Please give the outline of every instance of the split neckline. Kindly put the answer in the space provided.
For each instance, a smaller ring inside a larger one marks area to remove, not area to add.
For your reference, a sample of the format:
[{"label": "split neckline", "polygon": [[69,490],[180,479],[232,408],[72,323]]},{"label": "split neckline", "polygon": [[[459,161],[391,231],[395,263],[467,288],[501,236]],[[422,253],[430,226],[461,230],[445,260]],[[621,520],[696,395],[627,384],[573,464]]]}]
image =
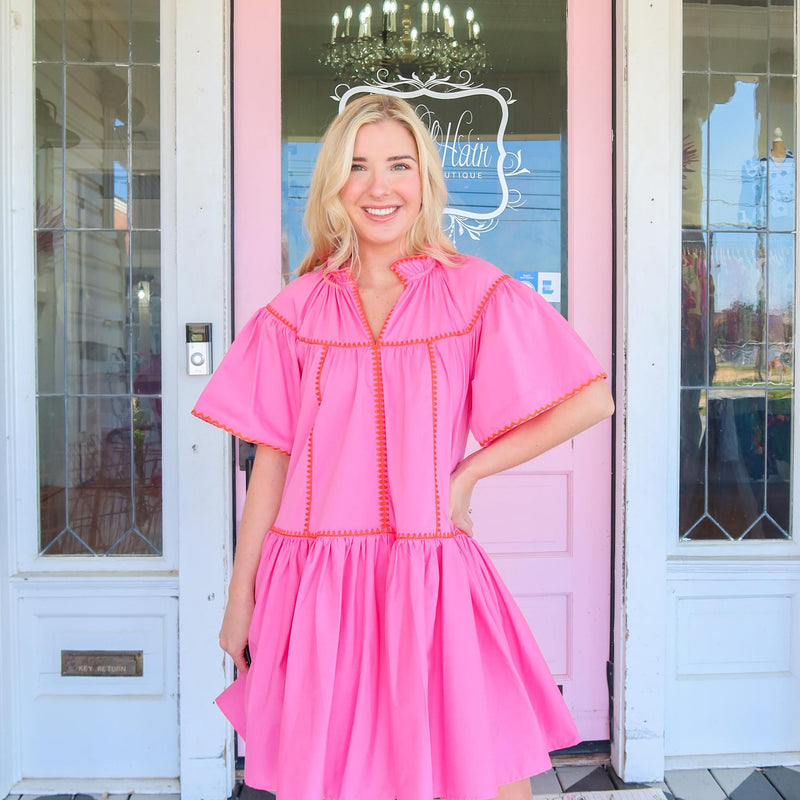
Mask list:
[{"label": "split neckline", "polygon": [[[407,256],[399,259],[390,264],[389,269],[405,284],[409,281],[422,277],[430,271],[436,262],[432,256],[424,255]],[[348,262],[327,275],[338,284],[355,283]]]}]

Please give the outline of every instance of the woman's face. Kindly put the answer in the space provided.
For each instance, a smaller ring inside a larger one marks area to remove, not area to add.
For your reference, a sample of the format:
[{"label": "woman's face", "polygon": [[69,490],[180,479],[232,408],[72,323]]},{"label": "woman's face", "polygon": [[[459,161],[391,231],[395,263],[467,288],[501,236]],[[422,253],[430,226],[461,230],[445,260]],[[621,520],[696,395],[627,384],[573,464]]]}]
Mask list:
[{"label": "woman's face", "polygon": [[410,229],[421,208],[422,188],[417,149],[413,136],[404,126],[392,119],[363,125],[356,134],[350,177],[340,191],[340,198],[356,232],[361,260],[381,259],[393,261],[402,256],[403,238]]}]

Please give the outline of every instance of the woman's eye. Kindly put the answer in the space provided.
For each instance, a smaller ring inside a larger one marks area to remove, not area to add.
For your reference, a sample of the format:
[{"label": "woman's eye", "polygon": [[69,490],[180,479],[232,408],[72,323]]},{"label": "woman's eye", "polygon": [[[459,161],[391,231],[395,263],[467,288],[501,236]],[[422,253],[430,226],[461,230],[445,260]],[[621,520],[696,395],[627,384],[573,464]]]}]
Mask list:
[{"label": "woman's eye", "polygon": [[361,171],[365,169],[362,165],[358,164],[352,164],[351,167],[351,172],[354,171]]},{"label": "woman's eye", "polygon": [[392,169],[401,171],[406,170],[410,168],[407,164],[401,162],[394,165],[393,165]]}]

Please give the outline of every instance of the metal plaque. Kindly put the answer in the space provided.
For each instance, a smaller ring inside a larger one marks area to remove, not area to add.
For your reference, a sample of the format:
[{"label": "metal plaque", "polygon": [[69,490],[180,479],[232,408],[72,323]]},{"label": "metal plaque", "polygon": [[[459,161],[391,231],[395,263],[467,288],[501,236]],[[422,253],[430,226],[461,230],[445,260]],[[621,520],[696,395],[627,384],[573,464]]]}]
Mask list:
[{"label": "metal plaque", "polygon": [[143,675],[143,651],[108,651],[92,650],[88,651],[70,650],[61,650],[61,676],[117,677],[138,677]]}]

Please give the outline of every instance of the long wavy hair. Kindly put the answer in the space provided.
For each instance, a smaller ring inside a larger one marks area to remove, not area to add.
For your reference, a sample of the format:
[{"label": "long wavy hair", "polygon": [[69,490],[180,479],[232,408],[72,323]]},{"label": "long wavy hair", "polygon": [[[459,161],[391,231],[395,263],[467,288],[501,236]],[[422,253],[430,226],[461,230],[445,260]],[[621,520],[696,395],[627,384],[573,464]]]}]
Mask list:
[{"label": "long wavy hair", "polygon": [[403,255],[427,254],[451,266],[461,263],[458,252],[442,228],[442,214],[448,198],[438,150],[428,131],[409,103],[398,97],[375,94],[354,100],[331,122],[324,136],[312,178],[303,222],[311,240],[311,246],[298,269],[301,275],[322,267],[331,272],[349,261],[355,267],[358,263],[358,245],[356,233],[338,195],[350,176],[356,135],[363,125],[389,120],[397,121],[411,134],[416,143],[422,190],[421,208],[406,236],[403,245]]}]

